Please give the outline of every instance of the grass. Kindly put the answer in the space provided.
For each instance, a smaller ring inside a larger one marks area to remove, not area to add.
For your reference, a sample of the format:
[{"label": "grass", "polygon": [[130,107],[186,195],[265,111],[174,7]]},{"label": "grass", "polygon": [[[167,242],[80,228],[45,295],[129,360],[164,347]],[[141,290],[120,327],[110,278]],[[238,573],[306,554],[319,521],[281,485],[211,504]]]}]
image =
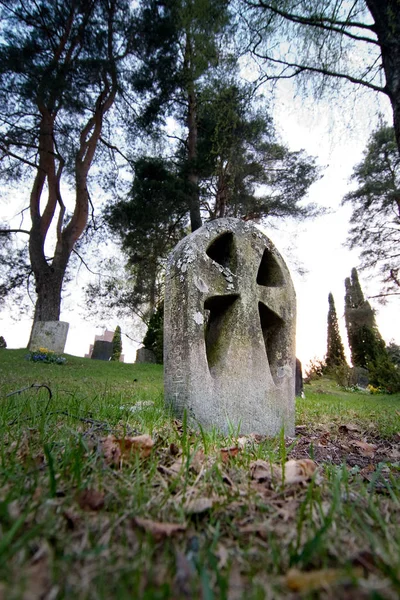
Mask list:
[{"label": "grass", "polygon": [[[251,437],[239,438],[234,431],[226,438],[216,432],[192,431],[185,421],[178,422],[163,407],[162,368],[156,365],[129,365],[96,361],[68,356],[66,365],[41,364],[25,361],[26,350],[0,350],[0,596],[8,599],[63,598],[90,599],[115,598],[172,599],[187,598],[217,599],[344,598],[398,598],[400,594],[400,397],[343,392],[327,379],[306,386],[306,399],[298,399],[296,439]],[[312,458],[319,467],[310,481],[290,484],[275,480],[258,480],[252,475],[254,460],[283,466],[287,459],[305,460]],[[147,433],[155,443],[150,454],[126,451],[130,437]],[[111,458],[106,445],[121,453]]]}]

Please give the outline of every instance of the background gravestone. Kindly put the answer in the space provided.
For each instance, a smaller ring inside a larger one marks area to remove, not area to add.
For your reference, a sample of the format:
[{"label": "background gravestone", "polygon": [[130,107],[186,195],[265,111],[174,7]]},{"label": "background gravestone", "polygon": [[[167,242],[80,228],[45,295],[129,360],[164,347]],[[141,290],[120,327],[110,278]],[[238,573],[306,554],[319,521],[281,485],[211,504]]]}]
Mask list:
[{"label": "background gravestone", "polygon": [[226,433],[231,430],[246,433],[254,432],[276,435],[284,425],[287,436],[294,433],[295,363],[295,295],[289,272],[282,258],[270,240],[253,225],[236,219],[226,218],[208,223],[181,241],[169,256],[166,277],[164,327],[164,377],[166,401],[180,417],[186,410],[190,420],[208,429],[216,427]]},{"label": "background gravestone", "polygon": [[297,358],[296,357],[296,361],[295,382],[295,393],[296,397],[302,397],[303,393],[303,380],[302,369],[302,365],[301,361]]},{"label": "background gravestone", "polygon": [[155,354],[153,351],[144,347],[140,347],[142,348],[137,349],[136,356],[136,363],[156,363],[157,361]]},{"label": "background gravestone", "polygon": [[113,343],[111,342],[100,340],[96,340],[93,349],[91,357],[92,359],[108,361],[111,359],[113,351]]},{"label": "background gravestone", "polygon": [[36,350],[40,348],[45,348],[58,354],[62,354],[64,351],[69,327],[69,323],[60,321],[38,321],[33,324],[30,339],[28,345],[28,350]]}]

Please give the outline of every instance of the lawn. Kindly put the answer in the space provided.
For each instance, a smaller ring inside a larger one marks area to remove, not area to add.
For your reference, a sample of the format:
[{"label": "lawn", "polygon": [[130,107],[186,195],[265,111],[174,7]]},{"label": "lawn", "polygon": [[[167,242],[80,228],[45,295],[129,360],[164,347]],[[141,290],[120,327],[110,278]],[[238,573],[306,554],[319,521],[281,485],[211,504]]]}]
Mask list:
[{"label": "lawn", "polygon": [[65,365],[32,363],[25,360],[26,350],[0,350],[0,418],[1,422],[0,519],[0,598],[29,600],[69,598],[84,599],[239,599],[324,598],[399,598],[400,587],[400,397],[341,391],[331,380],[320,380],[305,388],[306,398],[297,400],[296,437],[269,439],[258,435],[240,436],[233,430],[228,438],[214,432],[194,431],[168,413],[163,405],[162,368],[156,365],[130,365],[103,362],[69,356]]}]

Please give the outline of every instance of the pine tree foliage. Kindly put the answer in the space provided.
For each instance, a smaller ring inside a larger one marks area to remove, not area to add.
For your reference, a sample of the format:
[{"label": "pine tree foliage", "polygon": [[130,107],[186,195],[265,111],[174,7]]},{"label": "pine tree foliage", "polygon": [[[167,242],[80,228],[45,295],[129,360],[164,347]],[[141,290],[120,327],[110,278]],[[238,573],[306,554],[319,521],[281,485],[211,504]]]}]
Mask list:
[{"label": "pine tree foliage", "polygon": [[382,283],[382,291],[384,295],[400,294],[400,156],[397,148],[394,129],[384,124],[371,135],[362,161],[354,168],[352,179],[357,182],[357,188],[346,195],[342,202],[352,204],[351,227],[348,238],[348,244],[350,248],[357,248],[361,250],[361,268],[369,270],[380,275]]},{"label": "pine tree foliage", "polygon": [[113,346],[112,352],[111,361],[119,361],[122,353],[122,349],[121,330],[120,326],[118,325],[115,330],[112,342]]},{"label": "pine tree foliage", "polygon": [[346,364],[346,360],[345,353],[339,330],[337,315],[334,300],[332,293],[329,293],[328,297],[329,309],[328,313],[327,340],[327,345],[326,364],[327,368],[335,368]]}]

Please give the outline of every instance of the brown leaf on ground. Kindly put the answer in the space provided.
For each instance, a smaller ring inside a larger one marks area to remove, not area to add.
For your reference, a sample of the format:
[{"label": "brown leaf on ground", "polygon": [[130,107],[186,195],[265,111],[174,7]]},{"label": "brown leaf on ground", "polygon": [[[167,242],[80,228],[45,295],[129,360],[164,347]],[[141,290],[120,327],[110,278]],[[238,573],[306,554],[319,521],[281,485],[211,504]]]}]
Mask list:
[{"label": "brown leaf on ground", "polygon": [[35,556],[33,557],[31,565],[23,572],[23,577],[26,583],[24,591],[22,596],[22,600],[36,600],[40,598],[45,598],[51,587],[51,577],[48,552],[47,546],[44,546],[39,549]]},{"label": "brown leaf on ground", "polygon": [[242,600],[245,596],[245,586],[240,573],[240,569],[239,565],[232,565],[229,576],[229,584],[227,596],[227,600]]},{"label": "brown leaf on ground", "polygon": [[193,597],[192,592],[192,581],[194,574],[194,570],[191,564],[188,560],[184,553],[177,551],[176,554],[176,573],[174,581],[174,589],[176,597],[182,597],[190,599]]},{"label": "brown leaf on ground", "polygon": [[257,534],[261,539],[267,540],[269,535],[270,529],[267,523],[263,522],[264,523],[254,523],[243,525],[239,527],[239,531],[243,534]]},{"label": "brown leaf on ground", "polygon": [[356,447],[358,451],[361,456],[368,457],[373,457],[375,453],[376,447],[375,445],[371,444],[358,440],[353,440],[349,442],[350,445]]},{"label": "brown leaf on ground", "polygon": [[133,437],[116,438],[112,434],[101,440],[103,453],[106,461],[109,464],[119,465],[122,458],[127,458],[133,454],[139,453],[141,458],[145,458],[149,456],[152,450],[154,443],[152,439],[149,435],[146,434]]},{"label": "brown leaf on ground", "polygon": [[228,462],[231,458],[235,457],[240,451],[239,447],[235,446],[237,447],[223,448],[220,450],[220,454],[221,458],[224,463]]},{"label": "brown leaf on ground", "polygon": [[229,555],[227,548],[221,543],[219,543],[215,551],[215,554],[218,559],[218,568],[221,569],[225,568],[228,563]]},{"label": "brown leaf on ground", "polygon": [[180,451],[179,447],[175,443],[171,443],[169,447],[169,451],[172,456],[175,456],[179,455]]},{"label": "brown leaf on ground", "polygon": [[186,530],[186,524],[179,524],[163,522],[158,522],[138,517],[133,518],[133,522],[137,525],[153,536],[157,541],[162,539],[182,532]]},{"label": "brown leaf on ground", "polygon": [[204,463],[206,457],[205,456],[204,452],[200,449],[191,457],[190,462],[190,467],[196,474],[200,473],[200,471]]},{"label": "brown leaf on ground", "polygon": [[261,459],[257,459],[257,460],[250,463],[250,471],[252,479],[254,479],[260,482],[265,481],[269,481],[273,479],[281,479],[281,470],[278,466]]},{"label": "brown leaf on ground", "polygon": [[290,460],[285,463],[284,468],[284,479],[285,483],[299,483],[307,481],[310,479],[316,470],[317,466],[313,460],[309,459],[303,459],[301,460]]},{"label": "brown leaf on ground", "polygon": [[184,509],[186,513],[194,515],[195,514],[200,514],[206,512],[212,508],[214,501],[212,498],[204,497],[200,497],[189,501],[184,505]]},{"label": "brown leaf on ground", "polygon": [[81,509],[86,510],[91,510],[96,511],[102,509],[104,506],[104,500],[105,494],[101,491],[89,488],[87,488],[80,493],[78,497],[78,503]]},{"label": "brown leaf on ground", "polygon": [[76,513],[72,510],[72,509],[68,508],[62,513],[66,520],[68,529],[73,530],[77,528],[81,521],[82,517],[82,516]]},{"label": "brown leaf on ground", "polygon": [[[305,572],[292,568],[287,573],[285,579],[285,583],[290,590],[297,592],[304,592],[304,593],[328,587],[333,584],[342,582],[349,579],[349,574],[341,569],[324,569]],[[352,576],[362,577],[362,569],[357,568],[353,570]]]},{"label": "brown leaf on ground", "polygon": [[116,440],[115,436],[110,435],[101,440],[102,451],[105,459],[106,463],[118,466],[120,464],[121,456],[121,449],[119,445]]},{"label": "brown leaf on ground", "polygon": [[343,424],[339,426],[339,430],[341,433],[356,432],[360,432],[361,430],[359,426],[351,423],[347,423],[349,424]]},{"label": "brown leaf on ground", "polygon": [[317,466],[312,460],[308,459],[294,460],[290,460],[285,463],[284,468],[282,473],[282,468],[278,465],[271,464],[264,460],[258,459],[250,464],[251,477],[260,482],[274,480],[282,481],[284,471],[284,482],[289,484],[305,482],[310,479],[316,470]]}]

